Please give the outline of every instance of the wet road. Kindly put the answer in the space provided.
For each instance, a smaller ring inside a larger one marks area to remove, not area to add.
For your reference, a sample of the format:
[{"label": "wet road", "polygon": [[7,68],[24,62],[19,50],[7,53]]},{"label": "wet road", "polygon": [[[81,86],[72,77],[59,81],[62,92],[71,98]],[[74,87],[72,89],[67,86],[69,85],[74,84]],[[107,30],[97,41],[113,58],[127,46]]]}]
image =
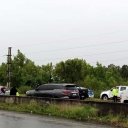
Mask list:
[{"label": "wet road", "polygon": [[60,119],[49,117],[40,116],[36,116],[32,114],[21,114],[12,112],[0,111],[0,128],[111,128],[113,127],[109,127],[104,125],[100,125],[85,123],[79,122],[68,120]]}]

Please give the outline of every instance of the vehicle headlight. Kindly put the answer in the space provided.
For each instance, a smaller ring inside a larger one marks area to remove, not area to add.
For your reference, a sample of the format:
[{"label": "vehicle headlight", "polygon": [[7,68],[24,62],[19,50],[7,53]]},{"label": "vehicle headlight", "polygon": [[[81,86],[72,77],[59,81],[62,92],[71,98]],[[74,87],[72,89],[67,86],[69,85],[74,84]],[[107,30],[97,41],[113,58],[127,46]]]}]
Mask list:
[{"label": "vehicle headlight", "polygon": [[27,91],[26,94],[29,94],[29,91]]}]

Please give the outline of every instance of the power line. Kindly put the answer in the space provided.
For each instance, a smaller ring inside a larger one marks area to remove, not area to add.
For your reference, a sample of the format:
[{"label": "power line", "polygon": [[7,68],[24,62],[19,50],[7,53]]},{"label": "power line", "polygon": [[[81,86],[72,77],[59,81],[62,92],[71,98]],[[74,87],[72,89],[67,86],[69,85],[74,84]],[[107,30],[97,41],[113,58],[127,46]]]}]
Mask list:
[{"label": "power line", "polygon": [[[52,42],[59,43],[64,41],[68,41],[76,39],[80,39],[83,37],[71,37],[73,38],[62,39],[56,40],[52,41],[54,40],[48,41],[46,41],[38,43],[36,43],[38,42],[24,45],[23,44],[19,46],[22,47],[26,47],[29,46],[27,47],[31,46],[35,46],[39,45],[37,46],[47,44],[49,45],[49,43],[54,43]],[[119,31],[114,31],[112,32],[111,32],[100,34],[93,35],[93,37],[96,36],[97,38],[98,35],[103,36],[109,35],[115,33]],[[88,40],[87,42],[89,42]],[[91,37],[92,37],[92,36],[91,35]],[[95,40],[96,40],[96,39],[95,38]]]},{"label": "power line", "polygon": [[[97,54],[89,54],[85,56],[86,55],[81,55],[84,57],[79,56],[80,57],[76,56],[78,57],[73,56],[75,57],[71,57],[68,59],[75,58],[85,58],[85,57],[88,58],[88,56],[92,56],[90,57],[97,55],[99,55],[108,54],[108,53],[108,52],[106,52],[102,53],[104,52]],[[62,58],[58,58],[50,59],[52,58],[46,59],[42,59],[42,61],[51,60],[55,60],[53,61],[58,60],[63,60],[65,58],[66,59],[68,58],[66,57]],[[109,53],[110,55],[112,53],[116,54],[115,53],[128,52],[128,50],[122,51],[124,50],[119,50],[121,51],[117,51],[113,52],[114,51],[110,52]],[[125,58],[126,58],[126,57],[125,56]],[[128,58],[128,57],[127,56],[127,58]],[[121,57],[121,59],[122,59],[122,58]],[[40,60],[41,62],[41,59]],[[114,59],[113,58],[113,60],[114,60]]]},{"label": "power line", "polygon": [[117,44],[124,43],[128,41],[128,40],[122,40],[124,41],[113,42],[101,43],[97,45],[98,44],[95,44],[91,45],[93,44],[89,45],[78,46],[76,47],[65,48],[59,49],[61,48],[57,49],[49,50],[44,50],[35,52],[31,52],[30,54],[34,53],[37,54],[35,53],[48,52],[53,52],[64,51],[77,49],[81,49],[89,47],[96,47],[108,45]]},{"label": "power line", "polygon": [[[40,51],[43,52],[50,52],[63,51],[63,49],[66,53],[68,51],[66,50],[71,50],[83,48],[88,47],[98,47],[99,45],[102,46],[115,44],[113,45],[117,44],[124,43],[127,41],[128,41],[128,40],[121,40],[123,41],[109,42],[105,43],[101,43],[97,45],[98,44],[92,44],[94,45],[90,44],[92,45],[86,45],[75,47],[66,48],[60,49],[56,49],[48,51]],[[120,50],[116,51],[108,52],[96,53],[88,55],[86,54],[82,54],[82,56],[93,56],[107,54],[116,53],[127,52],[128,50]],[[62,59],[60,58],[54,58],[54,60],[57,59]],[[45,60],[52,60],[50,59],[42,59]],[[32,52],[31,53],[32,55]]]},{"label": "power line", "polygon": [[[89,54],[82,54],[82,56],[86,56],[86,57],[91,56],[91,57],[94,56],[107,54],[111,54],[124,52],[128,52],[127,48],[126,50],[121,50],[108,52],[97,53]],[[42,59],[42,61],[51,60],[53,59],[48,58],[50,59]],[[117,43],[115,44],[120,43],[122,42],[122,41],[118,42],[113,42],[114,44]],[[59,57],[60,58],[54,58],[54,60],[63,59]],[[81,58],[81,55],[79,55],[80,56]],[[110,45],[110,44],[109,43],[109,45]]]},{"label": "power line", "polygon": [[[128,49],[125,50],[111,51],[111,52],[110,51],[109,52],[95,53],[94,54],[90,54],[88,55],[86,54],[88,56],[104,55],[104,54],[115,54],[115,53],[123,53],[123,52],[128,52]],[[85,54],[84,55],[85,55]]]},{"label": "power line", "polygon": [[110,65],[111,64],[115,62],[111,62],[114,61],[118,62],[116,61],[128,60],[128,57],[124,57],[122,58],[111,59],[107,60],[109,59],[104,60],[100,60],[99,62],[99,60],[95,61],[91,61],[91,63],[101,62],[100,63],[106,62],[110,62],[111,61]]},{"label": "power line", "polygon": [[[111,59],[107,60],[109,59],[104,60],[100,60],[98,59],[95,61],[90,61],[85,58],[72,57],[68,58],[64,57],[66,58],[61,59],[63,60],[59,60],[61,58],[58,58],[58,59],[59,61],[58,62],[56,61],[57,62],[50,61],[46,63],[51,63],[52,62],[54,64],[59,63],[59,62],[68,60],[69,59],[75,59],[73,58],[84,59],[88,64],[93,63],[97,64],[96,63],[98,62],[100,63],[107,62],[111,62],[108,64],[112,64],[113,63],[114,64],[113,60],[114,61],[119,62],[117,61],[127,60],[128,58],[128,57],[119,58],[115,59]],[[57,60],[57,58],[55,59],[53,59],[55,60],[53,61]]]},{"label": "power line", "polygon": [[[119,53],[128,52],[128,49],[124,49],[126,50],[121,50],[113,51],[105,52],[97,53],[89,54],[85,54],[81,53],[82,55],[83,56],[89,57],[90,55],[90,57],[95,56],[99,55],[98,56],[100,55],[111,54]],[[53,58],[56,59],[62,59],[60,58]],[[42,60],[46,60],[48,59],[44,59]],[[80,56],[81,56],[81,55],[77,55]],[[49,58],[48,60],[50,60]]]}]

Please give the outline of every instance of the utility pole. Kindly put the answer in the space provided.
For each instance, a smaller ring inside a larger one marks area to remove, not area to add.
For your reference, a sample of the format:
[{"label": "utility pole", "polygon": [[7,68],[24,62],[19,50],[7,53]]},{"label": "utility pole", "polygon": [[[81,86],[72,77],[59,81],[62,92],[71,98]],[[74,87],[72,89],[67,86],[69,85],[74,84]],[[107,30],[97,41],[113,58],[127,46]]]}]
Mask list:
[{"label": "utility pole", "polygon": [[11,59],[11,55],[12,57],[11,52],[11,48],[13,47],[8,47],[8,51],[7,60],[7,87],[10,88],[11,82],[11,62],[12,64]]}]

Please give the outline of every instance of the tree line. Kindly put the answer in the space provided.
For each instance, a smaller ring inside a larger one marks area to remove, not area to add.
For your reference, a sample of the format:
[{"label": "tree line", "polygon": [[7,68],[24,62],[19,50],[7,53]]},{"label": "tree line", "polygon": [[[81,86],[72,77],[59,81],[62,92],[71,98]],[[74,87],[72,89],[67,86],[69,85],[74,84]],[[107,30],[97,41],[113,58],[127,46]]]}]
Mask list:
[{"label": "tree line", "polygon": [[[86,60],[76,58],[74,59],[69,59],[65,61],[62,61],[56,64],[57,65],[52,65],[52,63],[47,63],[49,64],[38,66],[40,65],[35,65],[35,63],[31,60],[26,57],[19,49],[16,56],[12,59],[11,72],[11,86],[15,86],[20,87],[26,86],[32,88],[34,88],[38,85],[40,85],[44,83],[48,83],[52,82],[59,83],[61,82],[66,83],[75,83],[87,88],[93,89],[95,93],[95,94],[99,95],[99,93],[103,90],[109,89],[117,85],[128,85],[128,65],[123,65],[122,67],[111,64],[107,66],[103,66],[102,64],[98,63],[97,63],[95,67],[87,63]],[[7,83],[7,63],[2,63],[0,66],[0,84],[2,85],[6,85]]]}]

